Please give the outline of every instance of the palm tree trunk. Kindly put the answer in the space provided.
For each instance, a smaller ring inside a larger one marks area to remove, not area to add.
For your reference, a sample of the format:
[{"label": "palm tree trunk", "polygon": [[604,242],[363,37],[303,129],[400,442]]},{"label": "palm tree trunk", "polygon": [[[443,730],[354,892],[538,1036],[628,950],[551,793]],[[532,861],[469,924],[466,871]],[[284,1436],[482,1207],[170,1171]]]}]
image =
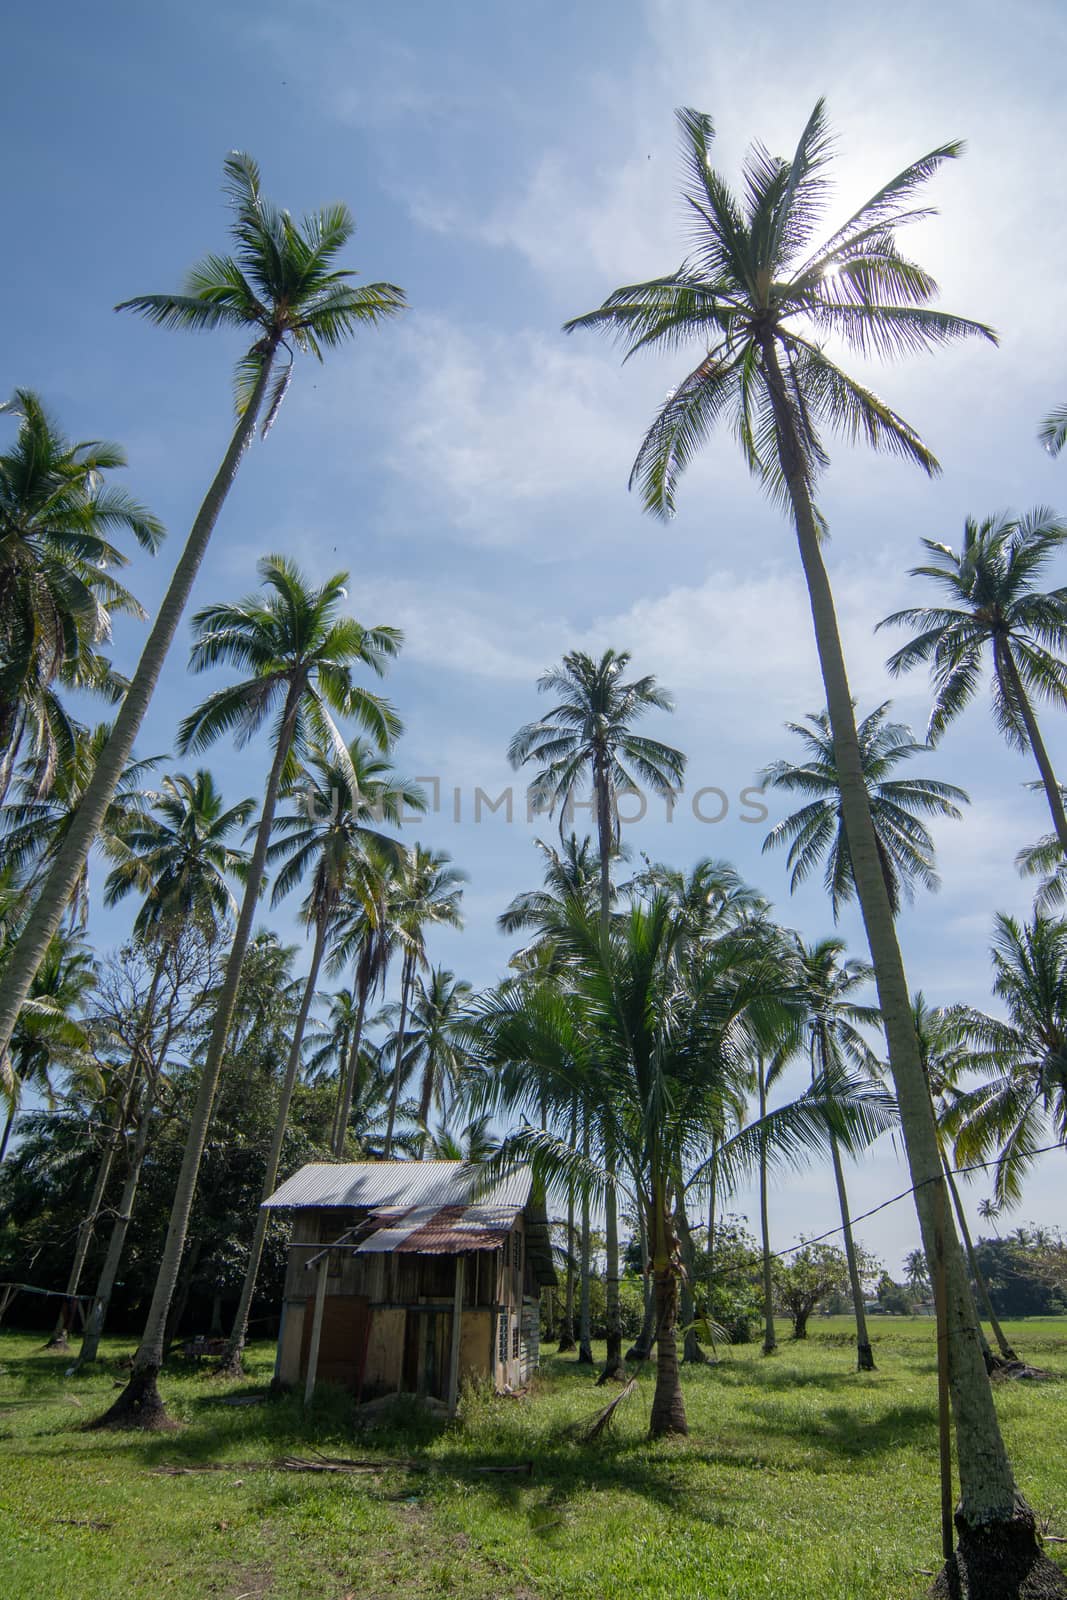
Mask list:
[{"label": "palm tree trunk", "polygon": [[332,1149],[335,1157],[340,1158],[343,1154],[345,1142],[357,1078],[365,1011],[369,994],[369,981],[359,983],[359,997],[356,1016],[347,1061],[344,1068]]},{"label": "palm tree trunk", "polygon": [[[944,1172],[958,1222],[971,1274],[977,1288],[979,1297],[1003,1359],[1007,1361],[1017,1361],[1017,1356],[1006,1337],[992,1305],[987,1282],[978,1262],[962,1202],[947,1156],[943,1153]],[[986,1366],[992,1368],[995,1364],[990,1356]]]},{"label": "palm tree trunk", "polygon": [[[581,1206],[580,1275],[579,1308],[578,1363],[592,1365],[593,1360],[591,1348],[591,1221],[588,1189],[583,1186]],[[588,1159],[590,1146],[587,1110],[583,1117],[583,1138],[582,1153]]]},{"label": "palm tree trunk", "polygon": [[[774,1295],[769,1230],[768,1186],[768,1168],[765,1136],[761,1133],[759,1145],[759,1178],[764,1329],[763,1354],[768,1356],[776,1351],[777,1345],[774,1321]],[[757,1059],[757,1078],[760,1120],[765,1117],[767,1108],[766,1075],[763,1059],[760,1055]]]},{"label": "palm tree trunk", "polygon": [[8,1145],[18,1108],[16,1101],[12,1098],[4,1124],[3,1131],[0,1135],[0,1164],[5,1158]]},{"label": "palm tree trunk", "polygon": [[122,1256],[138,1188],[156,1103],[155,1087],[151,1079],[146,1079],[130,1163],[112,1228],[107,1250],[94,1293],[90,1314],[76,1364],[80,1368],[95,1361]]},{"label": "palm tree trunk", "polygon": [[713,1134],[710,1160],[708,1222],[707,1237],[707,1280],[708,1314],[711,1315],[711,1299],[714,1288],[714,1266],[715,1240],[717,1220],[718,1184],[718,1134]]},{"label": "palm tree trunk", "polygon": [[1015,702],[1023,719],[1031,749],[1038,767],[1056,833],[1066,862],[1067,858],[1067,822],[1061,789],[1051,765],[1030,700],[1022,683],[1010,644],[1007,640],[1001,641],[998,637],[994,647],[994,662],[998,675],[1008,691],[1006,698]]},{"label": "palm tree trunk", "polygon": [[13,949],[0,980],[0,1059],[8,1048],[16,1020],[51,939],[59,925],[133,747],[219,515],[254,430],[272,368],[276,346],[273,342],[265,353],[262,368],[246,410],[235,429],[221,465],[201,505],[105,747],[99,757],[70,826],[26,924]]},{"label": "palm tree trunk", "polygon": [[848,1204],[845,1180],[837,1139],[832,1133],[830,1139],[831,1154],[842,1222],[842,1232],[856,1323],[857,1347],[857,1370],[862,1371],[876,1371],[865,1316],[862,1284],[860,1278]]},{"label": "palm tree trunk", "polygon": [[937,1133],[911,1009],[906,976],[880,862],[857,740],[852,698],[844,661],[832,593],[823,560],[804,461],[773,338],[769,331],[761,342],[765,377],[775,419],[778,456],[792,507],[800,557],[806,579],[839,776],[843,816],[864,924],[873,964],[919,1222],[932,1278],[943,1258],[947,1289],[947,1333],[949,1384],[954,1415],[961,1500],[956,1519],[962,1543],[976,1552],[984,1548],[1038,1551],[1033,1516],[1018,1495],[999,1425],[978,1336],[978,1322],[955,1229],[940,1223],[935,1187],[944,1183]]},{"label": "palm tree trunk", "polygon": [[660,1187],[654,1184],[653,1214],[648,1221],[651,1235],[656,1316],[656,1380],[650,1419],[650,1437],[654,1438],[669,1434],[688,1434],[688,1427],[677,1357],[676,1334],[678,1303],[677,1243],[671,1226],[666,1196]]},{"label": "palm tree trunk", "polygon": [[229,1337],[219,1370],[229,1376],[238,1377],[243,1373],[242,1356],[247,1336],[248,1320],[271,1213],[263,1205],[275,1190],[292,1098],[300,1066],[302,1041],[316,986],[326,941],[328,917],[321,914],[317,919],[311,964],[297,1016],[279,1099],[256,1220],[242,1287]]},{"label": "palm tree trunk", "polygon": [[271,766],[239,917],[218,999],[171,1210],[166,1239],[146,1324],[127,1386],[96,1425],[111,1427],[156,1427],[166,1420],[157,1382],[163,1361],[168,1314],[177,1281],[202,1157],[243,964],[263,884],[268,846],[283,770],[291,748],[303,685],[294,679],[286,698],[275,755]]},{"label": "palm tree trunk", "polygon": [[[561,1323],[558,1353],[568,1353],[575,1350],[574,1324],[575,1275],[574,1268],[575,1220],[574,1183],[568,1183],[568,1202],[566,1248],[567,1252],[563,1317]],[[571,1148],[577,1143],[577,1105],[572,1108],[571,1123]]]},{"label": "palm tree trunk", "polygon": [[610,1180],[615,1171],[616,1159],[613,1144],[609,1139],[605,1155],[609,1179],[605,1195],[606,1312],[606,1328],[607,1346],[605,1367],[601,1376],[602,1380],[612,1378],[626,1379],[626,1372],[622,1357],[622,1339],[620,1293],[620,1257],[618,1223],[618,1197],[614,1185]]},{"label": "palm tree trunk", "polygon": [[401,995],[399,1021],[396,1042],[396,1058],[390,1096],[384,1152],[384,1160],[391,1159],[396,1114],[403,1071],[403,1052],[411,989],[414,977],[414,955],[405,955],[401,978]]},{"label": "palm tree trunk", "polygon": [[680,1191],[675,1210],[675,1223],[680,1242],[683,1273],[680,1284],[680,1310],[682,1322],[686,1329],[683,1339],[683,1361],[687,1364],[705,1364],[708,1358],[700,1345],[696,1330],[690,1326],[696,1315],[696,1305],[693,1286],[695,1277],[695,1247],[683,1197]]}]

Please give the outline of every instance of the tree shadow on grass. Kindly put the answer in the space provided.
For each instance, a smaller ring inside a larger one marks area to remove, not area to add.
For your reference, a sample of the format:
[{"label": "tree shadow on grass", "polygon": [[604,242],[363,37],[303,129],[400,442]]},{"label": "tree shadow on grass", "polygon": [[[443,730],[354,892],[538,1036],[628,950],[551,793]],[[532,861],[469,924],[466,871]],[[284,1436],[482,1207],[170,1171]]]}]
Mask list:
[{"label": "tree shadow on grass", "polygon": [[936,1408],[932,1400],[929,1405],[899,1403],[871,1419],[844,1406],[827,1407],[816,1415],[792,1417],[779,1408],[753,1403],[746,1408],[752,1419],[751,1427],[755,1434],[816,1448],[843,1459],[861,1460],[922,1444],[935,1445],[937,1425]]}]

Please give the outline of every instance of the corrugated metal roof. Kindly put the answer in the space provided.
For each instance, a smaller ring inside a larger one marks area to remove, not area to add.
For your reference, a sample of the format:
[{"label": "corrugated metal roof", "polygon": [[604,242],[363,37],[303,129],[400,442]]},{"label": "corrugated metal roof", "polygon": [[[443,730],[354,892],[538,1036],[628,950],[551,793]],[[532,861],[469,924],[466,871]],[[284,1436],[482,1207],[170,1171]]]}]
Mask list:
[{"label": "corrugated metal roof", "polygon": [[356,1254],[399,1253],[428,1254],[455,1254],[470,1250],[492,1250],[501,1247],[521,1211],[521,1206],[490,1206],[480,1204],[471,1206],[419,1207],[394,1216],[380,1210],[376,1214],[382,1225],[356,1246]]},{"label": "corrugated metal roof", "polygon": [[[311,1163],[298,1170],[263,1204],[269,1208],[368,1208],[378,1211],[389,1208],[406,1211],[416,1208],[429,1210],[430,1215],[446,1206],[469,1206],[481,1172],[480,1166],[457,1161],[411,1162]],[[503,1207],[521,1211],[529,1199],[532,1183],[530,1168],[523,1167],[495,1183],[477,1200],[477,1207]]]}]

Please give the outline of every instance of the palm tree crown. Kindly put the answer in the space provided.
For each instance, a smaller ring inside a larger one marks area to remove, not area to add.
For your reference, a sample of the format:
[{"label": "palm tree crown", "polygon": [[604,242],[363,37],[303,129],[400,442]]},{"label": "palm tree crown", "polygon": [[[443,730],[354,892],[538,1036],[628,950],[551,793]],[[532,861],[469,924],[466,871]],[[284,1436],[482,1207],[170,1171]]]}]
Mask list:
[{"label": "palm tree crown", "polygon": [[65,438],[34,393],[21,389],[0,410],[18,417],[18,432],[12,449],[0,455],[0,708],[0,748],[5,786],[25,731],[38,766],[37,787],[43,790],[51,779],[63,744],[70,745],[74,735],[52,689],[54,681],[102,689],[115,697],[122,689],[95,648],[111,639],[110,615],[122,613],[144,619],[144,611],[113,574],[127,565],[128,557],[111,539],[115,531],[131,533],[141,547],[154,552],[163,536],[162,525],[124,491],[104,482],[106,476],[127,463],[121,447],[102,440],[72,442]]},{"label": "palm tree crown", "polygon": [[249,797],[227,808],[209,770],[199,769],[192,777],[181,773],[165,776],[158,792],[151,796],[152,812],[128,826],[123,835],[123,857],[108,876],[104,897],[105,905],[115,905],[133,890],[144,896],[132,929],[137,937],[146,938],[178,922],[195,921],[212,934],[237,912],[227,877],[242,878],[248,855],[231,839],[248,821],[256,806]]},{"label": "palm tree crown", "polygon": [[262,196],[259,167],[250,154],[234,151],[225,159],[226,191],[233,208],[234,255],[209,255],[189,272],[183,293],[135,295],[115,308],[135,310],[160,327],[199,330],[230,326],[254,335],[254,342],[236,366],[235,391],[238,414],[244,414],[266,362],[271,362],[280,346],[291,358],[274,385],[267,407],[264,431],[269,427],[283,398],[291,370],[293,348],[322,360],[324,348],[338,347],[362,325],[373,325],[405,308],[404,291],[386,282],[356,288],[349,283],[356,273],[334,265],[356,229],[348,206],[332,203],[297,220]]},{"label": "palm tree crown", "polygon": [[616,289],[597,310],[567,322],[566,331],[601,327],[618,338],[628,358],[641,349],[674,351],[691,342],[700,345],[700,359],[669,394],[643,441],[632,472],[649,510],[672,516],[678,479],[719,421],[729,418],[750,469],[777,499],[786,495],[772,390],[784,383],[803,458],[795,464],[810,488],[826,459],[823,429],[905,456],[930,473],[938,470],[936,459],[909,423],[830,358],[825,341],[837,341],[860,356],[891,357],[931,349],[968,335],[994,336],[985,326],[930,307],[938,289],[933,277],[898,251],[895,230],[930,216],[929,208],[915,204],[918,191],[943,163],[963,152],[961,143],[943,144],[903,170],[830,234],[818,241],[833,145],[822,99],[813,110],[791,160],[774,157],[757,144],[744,161],[744,199],[736,197],[712,164],[713,120],[689,107],[677,112],[685,175],[683,195],[690,227],[691,251],[678,269],[660,278]]},{"label": "palm tree crown", "polygon": [[347,597],[347,573],[336,574],[316,589],[308,585],[293,562],[281,556],[267,556],[257,566],[268,594],[254,593],[236,604],[220,603],[206,607],[193,618],[198,637],[190,657],[191,671],[198,672],[226,662],[250,673],[245,680],[214,692],[181,723],[178,742],[181,751],[202,751],[223,733],[234,732],[239,747],[253,737],[272,712],[292,712],[290,779],[312,742],[333,751],[354,791],[359,785],[346,745],[330,713],[358,718],[382,751],[400,731],[399,719],[386,701],[353,683],[352,667],[360,662],[380,675],[401,646],[402,634],[390,627],[367,628],[338,614]]},{"label": "palm tree crown", "polygon": [[521,727],[509,743],[508,756],[514,768],[529,763],[539,768],[532,787],[548,810],[561,806],[561,834],[575,797],[588,775],[591,780],[596,809],[601,881],[601,917],[607,919],[610,901],[609,857],[618,847],[621,826],[616,802],[620,793],[639,788],[639,779],[657,794],[670,794],[684,779],[686,758],[680,751],[634,732],[633,723],[652,709],[673,711],[673,699],[650,675],[627,681],[623,676],[631,660],[629,653],[608,649],[598,661],[583,652],[571,652],[538,679],[538,691],[559,696],[557,704],[540,719]]},{"label": "palm tree crown", "polygon": [[967,518],[961,551],[925,538],[922,543],[933,560],[911,570],[911,576],[928,578],[947,596],[948,604],[935,607],[910,607],[887,616],[877,627],[904,625],[920,629],[918,634],[889,659],[888,668],[895,676],[916,665],[930,663],[935,694],[927,735],[935,742],[972,699],[982,683],[982,661],[988,648],[993,656],[993,709],[1000,732],[1017,748],[1026,749],[1029,736],[1014,674],[1031,695],[1062,705],[1067,704],[1067,666],[1060,657],[1067,648],[1067,586],[1044,593],[1034,587],[1039,575],[1067,539],[1067,525],[1042,506],[1021,517],[1001,514],[979,521]]},{"label": "palm tree crown", "polygon": [[[886,721],[891,702],[885,702],[862,720],[857,729],[861,759],[886,887],[894,914],[900,910],[902,894],[910,898],[916,882],[933,891],[940,885],[934,866],[934,842],[919,815],[960,818],[959,805],[969,802],[965,791],[953,785],[928,778],[895,778],[889,775],[900,762],[929,751],[929,746],[916,741],[907,725]],[[853,866],[842,814],[839,780],[829,716],[825,711],[807,716],[807,724],[788,723],[784,726],[806,745],[809,758],[800,766],[781,759],[768,765],[759,775],[761,785],[813,797],[806,804],[776,825],[764,840],[764,852],[789,842],[790,889],[793,893],[825,857],[824,884],[836,922],[842,907],[856,895]]]}]

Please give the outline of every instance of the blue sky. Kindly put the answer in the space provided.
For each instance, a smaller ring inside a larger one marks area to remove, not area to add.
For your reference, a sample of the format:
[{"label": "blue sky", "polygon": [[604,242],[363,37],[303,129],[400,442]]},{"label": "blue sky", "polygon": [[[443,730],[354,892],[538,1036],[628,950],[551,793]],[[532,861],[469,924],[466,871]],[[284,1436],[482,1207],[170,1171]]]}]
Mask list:
[{"label": "blue sky", "polygon": [[[648,728],[690,753],[690,791],[668,823],[658,802],[626,835],[633,849],[686,866],[702,854],[732,858],[810,938],[831,928],[816,884],[790,901],[781,858],[760,856],[763,828],[744,824],[737,798],[761,765],[790,748],[780,724],[820,707],[822,696],[790,529],[752,486],[725,434],[687,476],[677,518],[666,528],[643,518],[625,483],[641,431],[678,370],[669,360],[620,365],[609,346],[558,331],[618,283],[673,268],[682,255],[672,108],[690,103],[716,116],[720,164],[734,170],[750,138],[787,153],[818,94],[826,95],[841,145],[836,204],[843,210],[926,148],[963,136],[969,153],[934,185],[941,217],[914,230],[909,247],[941,280],[946,305],[998,327],[1001,349],[971,346],[873,375],[874,386],[924,432],[945,466],[933,485],[909,468],[837,447],[822,499],[833,533],[828,556],[860,710],[893,696],[896,714],[921,730],[929,706],[920,677],[889,685],[873,623],[917,592],[906,576],[922,535],[957,543],[965,514],[1067,501],[1066,466],[1043,457],[1034,440],[1037,418],[1063,395],[1064,330],[1057,292],[1067,230],[1056,180],[1065,141],[1061,75],[1067,19],[1054,3],[862,11],[841,5],[740,7],[665,0],[613,5],[419,4],[160,2],[23,9],[5,26],[7,175],[8,381],[40,390],[70,434],[119,439],[131,457],[126,481],[171,530],[161,557],[133,560],[130,583],[151,609],[231,428],[229,373],[239,349],[226,337],[176,338],[110,310],[124,296],[173,286],[201,253],[226,246],[220,163],[233,146],[255,153],[269,194],[295,211],[344,198],[358,218],[350,264],[406,288],[412,312],[318,367],[301,365],[274,433],[249,453],[197,585],[193,605],[253,588],[257,556],[272,549],[294,555],[314,577],[348,569],[354,615],[403,627],[408,641],[386,687],[407,724],[397,763],[407,775],[440,778],[441,810],[417,829],[469,872],[465,933],[441,937],[432,953],[478,984],[498,976],[508,952],[493,919],[539,872],[523,808],[473,819],[474,793],[517,785],[503,754],[510,732],[537,712],[536,675],[569,648],[622,648],[677,695],[677,714]],[[1048,828],[1025,761],[996,741],[982,703],[922,766],[971,791],[967,821],[937,831],[943,887],[901,919],[909,976],[935,1001],[987,1003],[988,939],[994,910],[1027,911],[1030,894],[1011,866],[1017,850]],[[138,752],[168,753],[178,720],[210,685],[186,676],[187,634],[173,653]],[[835,1223],[830,1176],[814,1173],[781,1182],[776,1243]],[[852,1178],[857,1211],[904,1187],[898,1159],[885,1141]],[[908,1205],[885,1212],[859,1232],[896,1270],[916,1231]],[[264,750],[209,756],[228,797],[257,792],[266,771]],[[1062,1162],[1047,1158],[1015,1220],[1062,1217]],[[718,786],[731,806],[715,826],[693,818],[692,790]],[[116,634],[119,662],[132,665],[143,630],[125,623]],[[1063,768],[1064,718],[1045,715],[1048,745]],[[94,922],[101,947],[123,937],[124,917]],[[854,920],[842,929],[862,954]]]}]

